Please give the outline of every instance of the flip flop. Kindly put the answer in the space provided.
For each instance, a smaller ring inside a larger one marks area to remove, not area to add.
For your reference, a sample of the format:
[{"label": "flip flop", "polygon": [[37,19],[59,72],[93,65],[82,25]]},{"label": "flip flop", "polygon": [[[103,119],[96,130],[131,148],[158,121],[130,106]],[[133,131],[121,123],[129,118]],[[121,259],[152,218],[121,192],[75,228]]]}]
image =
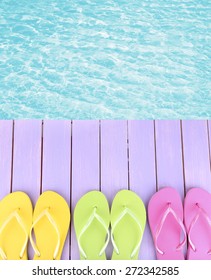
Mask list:
[{"label": "flip flop", "polygon": [[[68,205],[64,198],[57,193],[52,191],[46,191],[41,194],[36,203],[33,215],[33,223],[31,227],[30,234],[30,241],[33,248],[35,252],[34,260],[60,260],[65,240],[68,232],[70,220],[70,210]],[[32,231],[34,231],[36,241],[36,245],[32,236]]]},{"label": "flip flop", "polygon": [[[161,189],[152,196],[149,202],[148,209],[148,215],[149,223],[152,235],[154,240],[154,244],[156,249],[157,259],[162,260],[183,260],[184,258],[183,250],[182,249],[186,242],[186,233],[185,228],[183,224],[183,209],[182,202],[178,193],[175,189],[170,187],[166,187]],[[181,240],[182,232],[184,236],[182,242]]]},{"label": "flip flop", "polygon": [[109,230],[110,219],[109,206],[106,198],[102,192],[98,191],[91,191],[86,194],[80,198],[76,205],[74,213],[74,224],[80,255],[80,260],[106,260],[105,250],[109,241]]},{"label": "flip flop", "polygon": [[138,255],[142,238],[144,232],[146,221],[146,212],[144,204],[142,200],[133,192],[129,190],[122,190],[117,193],[113,201],[111,209],[111,240],[114,248],[112,256],[112,260],[134,260],[138,259]]},{"label": "flip flop", "polygon": [[3,199],[0,203],[0,260],[28,260],[27,252],[27,248],[29,233],[32,222],[32,214],[33,210],[31,201],[27,194],[18,191],[10,194],[3,198]]},{"label": "flip flop", "polygon": [[188,246],[187,259],[192,260],[211,260],[211,194],[204,190],[199,188],[194,188],[189,190],[185,198],[184,207],[185,224],[188,235],[188,239],[189,243]]}]

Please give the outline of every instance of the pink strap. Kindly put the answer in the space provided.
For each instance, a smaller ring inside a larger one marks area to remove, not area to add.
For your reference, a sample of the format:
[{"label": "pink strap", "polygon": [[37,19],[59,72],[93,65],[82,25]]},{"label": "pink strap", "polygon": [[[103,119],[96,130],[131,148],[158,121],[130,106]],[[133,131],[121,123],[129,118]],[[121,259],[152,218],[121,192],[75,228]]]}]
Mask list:
[{"label": "pink strap", "polygon": [[171,203],[167,203],[167,208],[164,213],[160,222],[156,230],[155,236],[154,239],[156,249],[159,253],[163,255],[164,253],[158,246],[158,239],[161,231],[168,215],[171,213],[177,222],[180,226],[183,232],[184,236],[184,238],[182,242],[177,246],[176,250],[178,250],[182,249],[182,248],[186,242],[186,233],[185,228],[181,219],[180,219],[172,208],[171,205]]},{"label": "pink strap", "polygon": [[[196,203],[197,211],[198,212],[193,219],[190,225],[188,232],[188,240],[190,244],[190,245],[194,252],[196,251],[196,247],[192,241],[191,238],[191,234],[192,230],[199,218],[201,214],[202,214],[205,219],[208,223],[209,226],[211,226],[211,220],[208,215],[206,211],[202,208],[200,207],[198,203]],[[207,253],[207,254],[211,254],[211,248]]]}]

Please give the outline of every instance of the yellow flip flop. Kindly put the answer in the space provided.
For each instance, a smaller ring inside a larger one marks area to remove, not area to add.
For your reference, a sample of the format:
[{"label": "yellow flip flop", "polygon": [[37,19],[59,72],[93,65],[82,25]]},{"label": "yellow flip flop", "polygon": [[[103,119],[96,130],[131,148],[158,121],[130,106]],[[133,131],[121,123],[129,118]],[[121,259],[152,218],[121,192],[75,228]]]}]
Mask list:
[{"label": "yellow flip flop", "polygon": [[[64,244],[68,232],[70,221],[70,210],[68,205],[64,198],[57,193],[52,191],[47,191],[42,193],[36,203],[33,215],[33,223],[31,227],[30,234],[30,241],[33,248],[35,252],[34,260],[60,260]],[[36,245],[32,235],[32,231],[34,231],[36,241]]]},{"label": "yellow flip flop", "polygon": [[3,198],[3,199],[0,203],[0,260],[28,260],[27,247],[29,235],[30,228],[32,223],[32,214],[33,210],[31,200],[26,193],[17,191],[10,194]]},{"label": "yellow flip flop", "polygon": [[74,224],[80,255],[80,260],[106,260],[105,250],[108,244],[109,240],[109,229],[110,219],[109,206],[106,198],[102,192],[98,191],[90,191],[80,198],[76,205],[74,213]]},{"label": "yellow flip flop", "polygon": [[112,260],[134,260],[138,259],[138,254],[144,231],[146,222],[146,212],[144,204],[140,197],[133,192],[129,190],[122,190],[117,193],[113,201],[111,209],[111,239],[114,249],[112,256]]}]

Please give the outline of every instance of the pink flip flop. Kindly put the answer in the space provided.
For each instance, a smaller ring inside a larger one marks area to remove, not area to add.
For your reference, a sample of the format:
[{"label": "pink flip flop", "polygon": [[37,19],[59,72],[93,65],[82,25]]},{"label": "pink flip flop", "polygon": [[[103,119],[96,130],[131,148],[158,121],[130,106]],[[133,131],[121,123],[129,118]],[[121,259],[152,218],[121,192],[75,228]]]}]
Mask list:
[{"label": "pink flip flop", "polygon": [[[183,260],[184,256],[182,248],[186,242],[186,233],[185,228],[183,224],[183,209],[182,202],[178,193],[175,189],[170,187],[166,187],[154,194],[150,200],[148,207],[148,216],[150,227],[154,241],[154,244],[156,249],[157,259],[162,260]],[[181,242],[181,238],[183,239]]]},{"label": "pink flip flop", "polygon": [[194,188],[189,190],[186,196],[184,204],[184,212],[185,224],[188,236],[188,242],[189,242],[188,246],[187,259],[192,260],[211,260],[211,194],[204,190],[200,188]]}]

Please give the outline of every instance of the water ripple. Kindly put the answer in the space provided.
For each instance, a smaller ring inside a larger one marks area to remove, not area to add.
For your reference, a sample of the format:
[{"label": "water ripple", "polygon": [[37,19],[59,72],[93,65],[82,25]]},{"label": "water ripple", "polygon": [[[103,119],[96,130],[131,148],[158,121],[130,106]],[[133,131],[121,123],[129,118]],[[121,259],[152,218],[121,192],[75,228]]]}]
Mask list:
[{"label": "water ripple", "polygon": [[210,73],[211,65],[211,7],[207,0],[174,0],[170,2],[165,1],[109,0],[103,1],[79,0],[65,1],[53,0],[39,1],[27,0],[18,1],[12,0],[2,0],[0,6],[0,118],[23,118],[98,119],[111,118],[115,119],[160,118],[211,118],[211,77]]}]

